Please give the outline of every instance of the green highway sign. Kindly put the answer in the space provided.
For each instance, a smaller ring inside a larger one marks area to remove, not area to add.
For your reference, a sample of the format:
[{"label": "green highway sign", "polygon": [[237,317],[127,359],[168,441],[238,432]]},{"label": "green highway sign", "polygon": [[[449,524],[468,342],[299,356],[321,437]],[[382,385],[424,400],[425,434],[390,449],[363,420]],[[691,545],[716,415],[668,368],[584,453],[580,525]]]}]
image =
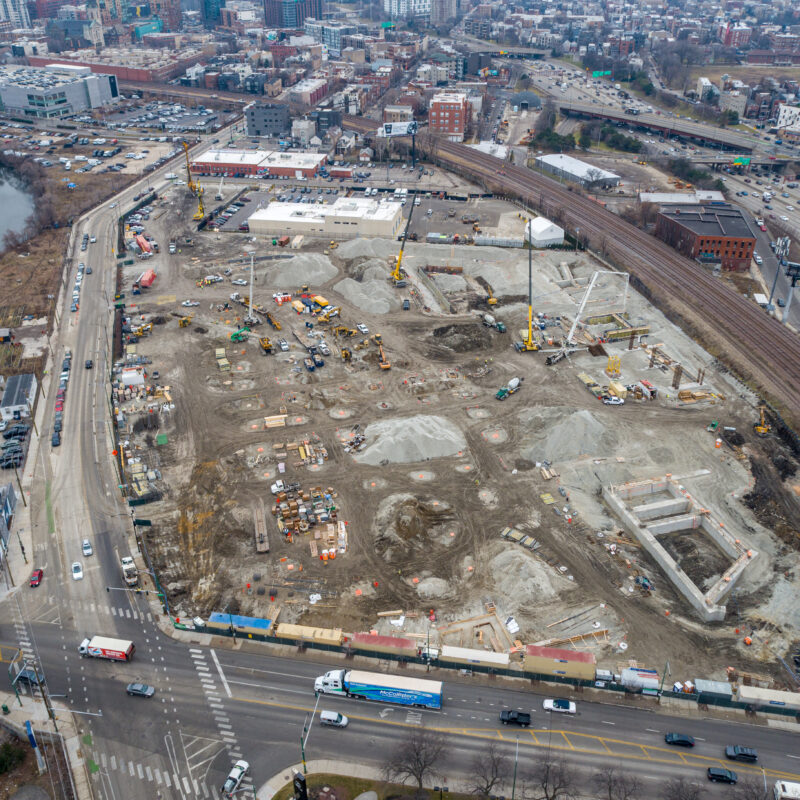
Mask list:
[{"label": "green highway sign", "polygon": [[592,73],[592,77],[595,78],[607,76],[609,76],[612,74],[610,70],[606,71],[593,71]]}]

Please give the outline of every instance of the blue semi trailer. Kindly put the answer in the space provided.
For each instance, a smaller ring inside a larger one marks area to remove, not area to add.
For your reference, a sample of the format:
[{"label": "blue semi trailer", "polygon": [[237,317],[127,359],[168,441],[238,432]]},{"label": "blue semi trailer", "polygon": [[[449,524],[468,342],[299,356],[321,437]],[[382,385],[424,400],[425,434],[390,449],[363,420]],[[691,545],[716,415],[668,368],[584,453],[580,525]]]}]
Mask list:
[{"label": "blue semi trailer", "polygon": [[353,670],[332,670],[315,679],[315,693],[336,695],[435,709],[441,708],[442,700],[442,682],[407,677],[390,674],[382,674]]}]

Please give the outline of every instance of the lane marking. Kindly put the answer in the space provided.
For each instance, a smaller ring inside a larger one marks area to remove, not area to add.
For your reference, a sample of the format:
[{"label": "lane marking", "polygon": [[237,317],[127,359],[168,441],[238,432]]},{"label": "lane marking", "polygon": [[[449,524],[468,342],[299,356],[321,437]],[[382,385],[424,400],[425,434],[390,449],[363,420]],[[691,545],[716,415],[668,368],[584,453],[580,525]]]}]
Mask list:
[{"label": "lane marking", "polygon": [[602,720],[601,723],[604,724],[611,725],[615,725],[616,723],[614,722]]},{"label": "lane marking", "polygon": [[222,683],[228,697],[230,698],[232,697],[232,693],[228,684],[228,682],[223,672],[215,651],[212,648],[210,651],[212,659],[216,666]]}]

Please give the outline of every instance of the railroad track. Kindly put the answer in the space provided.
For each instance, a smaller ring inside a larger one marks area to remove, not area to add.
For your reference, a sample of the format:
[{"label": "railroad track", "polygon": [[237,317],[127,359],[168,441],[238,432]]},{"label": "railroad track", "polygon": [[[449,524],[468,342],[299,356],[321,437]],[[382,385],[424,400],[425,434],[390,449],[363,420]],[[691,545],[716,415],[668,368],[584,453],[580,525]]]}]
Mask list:
[{"label": "railroad track", "polygon": [[[576,191],[570,191],[552,179],[463,145],[439,139],[435,144],[435,158],[442,166],[467,175],[494,192],[514,196],[546,212],[557,208],[560,212],[560,223],[573,232],[579,229],[593,247],[600,247],[608,260],[630,273],[636,286],[653,300],[670,316],[678,318],[715,355],[751,386],[774,403],[796,430],[800,429],[800,338],[691,260],[684,257],[664,243],[632,225]],[[342,120],[346,127],[364,134],[374,133],[378,125],[375,121],[346,115]]]}]

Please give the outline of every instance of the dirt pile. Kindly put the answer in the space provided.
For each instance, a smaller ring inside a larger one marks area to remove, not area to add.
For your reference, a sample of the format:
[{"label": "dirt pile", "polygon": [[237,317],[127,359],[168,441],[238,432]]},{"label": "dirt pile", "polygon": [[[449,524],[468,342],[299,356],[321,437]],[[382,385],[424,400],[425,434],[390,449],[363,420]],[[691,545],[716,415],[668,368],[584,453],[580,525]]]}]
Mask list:
[{"label": "dirt pile", "polygon": [[494,345],[493,338],[489,329],[480,324],[463,323],[447,325],[436,328],[432,331],[437,344],[447,347],[455,352],[462,353],[471,351],[492,349]]},{"label": "dirt pile", "polygon": [[529,431],[521,453],[524,458],[531,461],[561,461],[574,459],[584,455],[607,455],[613,451],[618,439],[617,435],[609,430],[587,410],[572,411],[548,407],[522,412],[520,418],[524,428]]},{"label": "dirt pile", "polygon": [[503,608],[513,610],[530,610],[529,605],[553,599],[574,588],[575,584],[560,576],[534,557],[518,548],[509,548],[501,551],[488,562],[488,570],[493,591],[504,597]]},{"label": "dirt pile", "polygon": [[796,549],[800,549],[800,500],[788,492],[783,486],[774,465],[765,459],[759,458],[751,458],[751,469],[755,482],[751,491],[743,497],[744,504],[752,510],[760,523],[771,530],[785,542]]},{"label": "dirt pile", "polygon": [[460,429],[450,420],[437,416],[417,415],[409,418],[384,420],[368,425],[365,432],[368,447],[354,458],[360,463],[374,465],[397,463],[413,463],[455,455],[466,450],[466,440]]},{"label": "dirt pile", "polygon": [[377,279],[371,279],[359,282],[351,278],[346,278],[333,286],[334,290],[343,296],[345,300],[360,309],[375,314],[386,314],[394,310],[399,310],[401,303],[399,296],[385,277],[386,271],[384,269],[384,277]]},{"label": "dirt pile", "polygon": [[289,259],[280,261],[267,267],[263,270],[257,270],[262,284],[271,285],[277,288],[302,284],[317,285],[323,284],[335,277],[338,273],[337,269],[324,254],[317,253],[305,253]]}]

